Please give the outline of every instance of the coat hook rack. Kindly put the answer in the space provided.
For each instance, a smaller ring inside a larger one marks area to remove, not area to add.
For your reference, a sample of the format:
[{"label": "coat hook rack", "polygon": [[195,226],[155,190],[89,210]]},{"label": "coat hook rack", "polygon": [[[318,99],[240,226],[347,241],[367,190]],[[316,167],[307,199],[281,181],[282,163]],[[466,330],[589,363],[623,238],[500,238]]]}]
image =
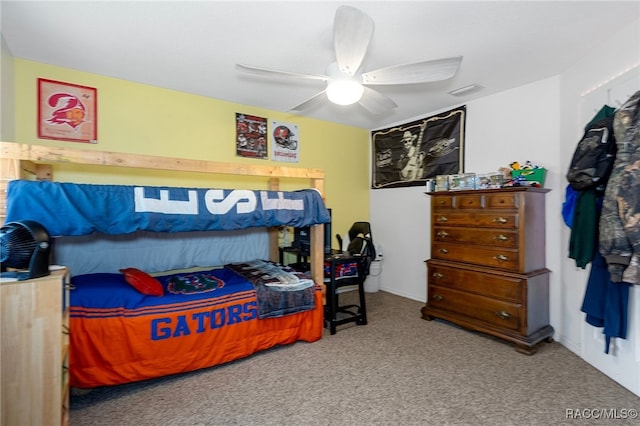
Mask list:
[{"label": "coat hook rack", "polygon": [[622,76],[636,68],[640,67],[640,63],[637,63],[630,66],[618,73],[612,76],[606,80],[581,93],[581,97],[584,97],[605,85]]}]

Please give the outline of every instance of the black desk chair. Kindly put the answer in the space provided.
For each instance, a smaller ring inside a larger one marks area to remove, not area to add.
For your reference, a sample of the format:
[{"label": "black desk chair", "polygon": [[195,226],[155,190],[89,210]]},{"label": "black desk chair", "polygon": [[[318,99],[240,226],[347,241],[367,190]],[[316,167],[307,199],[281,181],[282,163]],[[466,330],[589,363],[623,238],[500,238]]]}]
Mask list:
[{"label": "black desk chair", "polygon": [[[364,284],[370,268],[371,262],[375,259],[376,255],[372,239],[371,227],[369,222],[355,222],[348,231],[350,241],[348,252],[335,256],[325,258],[325,278],[326,292],[325,323],[328,327],[331,334],[335,334],[336,326],[354,321],[358,326],[367,324],[366,306]],[[359,297],[359,303],[340,306],[339,295],[351,291],[358,291]],[[338,233],[338,243],[342,248],[342,240]]]},{"label": "black desk chair", "polygon": [[[325,253],[325,260],[324,283],[326,287],[326,301],[324,309],[324,324],[330,331],[332,335],[336,333],[336,327],[353,321],[358,325],[367,325],[367,320],[364,284],[369,271],[369,267],[375,256],[375,250],[371,238],[370,226],[368,222],[355,222],[349,231],[350,244],[349,251],[333,250],[329,253]],[[288,266],[303,272],[309,271],[308,257],[310,253],[302,247],[279,247],[279,262],[284,265],[284,253],[296,254],[297,262]],[[358,304],[340,305],[339,295],[348,292],[357,291],[359,298]],[[336,235],[340,247],[342,247],[342,240],[340,234]]]},{"label": "black desk chair", "polygon": [[[358,325],[367,325],[367,320],[364,284],[366,277],[365,271],[366,263],[365,257],[343,253],[325,257],[325,271],[326,301],[324,315],[325,327],[329,328],[331,336],[336,333],[336,327],[347,323],[354,322]],[[339,294],[356,290],[359,292],[359,304],[340,305]]]},{"label": "black desk chair", "polygon": [[371,227],[369,222],[354,222],[348,232],[350,240],[348,249],[349,253],[359,255],[365,257],[365,276],[369,274],[370,264],[376,259],[376,252],[372,236]]}]

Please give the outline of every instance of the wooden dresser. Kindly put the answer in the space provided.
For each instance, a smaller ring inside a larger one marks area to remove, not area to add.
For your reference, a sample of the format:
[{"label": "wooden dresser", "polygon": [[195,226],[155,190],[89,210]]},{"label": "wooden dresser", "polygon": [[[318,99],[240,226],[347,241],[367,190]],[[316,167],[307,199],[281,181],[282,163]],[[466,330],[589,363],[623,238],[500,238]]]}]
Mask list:
[{"label": "wooden dresser", "polygon": [[61,269],[52,272],[49,276],[23,281],[0,281],[1,326],[1,355],[0,424],[8,426],[39,426],[68,424],[69,392],[68,365],[69,328],[67,269]]},{"label": "wooden dresser", "polygon": [[552,341],[553,329],[549,324],[549,271],[545,266],[545,196],[549,189],[517,187],[501,189],[431,192],[431,258],[427,262],[427,303],[422,309],[422,317],[427,320],[438,318],[452,322],[468,329],[479,331],[513,342],[520,353],[534,354],[537,344],[543,340]]}]

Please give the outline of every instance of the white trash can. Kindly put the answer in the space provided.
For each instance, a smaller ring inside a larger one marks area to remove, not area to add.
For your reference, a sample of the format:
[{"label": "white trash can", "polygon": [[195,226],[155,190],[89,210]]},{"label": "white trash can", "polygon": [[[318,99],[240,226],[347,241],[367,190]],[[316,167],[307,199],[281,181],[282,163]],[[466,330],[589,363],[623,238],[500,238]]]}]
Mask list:
[{"label": "white trash can", "polygon": [[383,262],[380,260],[375,260],[371,262],[369,274],[365,280],[364,287],[364,291],[368,293],[374,293],[380,291],[380,278],[382,266],[381,263]]}]

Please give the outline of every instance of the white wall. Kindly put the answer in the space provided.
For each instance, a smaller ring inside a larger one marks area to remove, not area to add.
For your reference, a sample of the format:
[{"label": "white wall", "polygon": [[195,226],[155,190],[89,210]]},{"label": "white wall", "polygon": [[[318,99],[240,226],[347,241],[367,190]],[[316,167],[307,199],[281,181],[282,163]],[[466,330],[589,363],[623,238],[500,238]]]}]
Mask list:
[{"label": "white wall", "polygon": [[[545,187],[555,188],[547,194],[547,215],[553,219],[547,225],[547,235],[559,234],[560,207],[564,192],[559,190],[563,177],[559,170],[559,116],[558,107],[559,77],[548,79],[467,103],[465,155],[465,171],[480,173],[496,171],[501,167],[506,167],[512,162],[530,160],[548,169]],[[426,301],[426,267],[423,262],[430,257],[430,198],[424,194],[424,187],[377,189],[371,191],[371,220],[375,241],[383,247],[384,255],[380,289],[420,301]],[[559,247],[547,247],[547,267],[553,271],[559,271]]]},{"label": "white wall", "polygon": [[[558,181],[557,151],[558,143],[558,78],[556,77],[467,103],[465,155],[465,171],[480,173],[496,171],[516,160],[522,162],[530,160],[548,168],[547,183]],[[424,194],[425,188],[421,187],[377,189],[371,191],[371,210],[370,215],[375,242],[383,248],[384,254],[381,279],[381,289],[406,297],[426,302],[426,268],[424,261],[430,257],[430,198]],[[556,198],[556,204],[561,202],[558,191],[551,191],[547,197],[547,204],[552,205],[551,198]],[[559,258],[557,253],[547,258]]]},{"label": "white wall", "polygon": [[[565,173],[576,145],[588,120],[583,119],[583,93],[640,62],[640,21],[636,21],[598,46],[593,46],[594,53],[562,74],[497,94],[467,102],[465,171],[480,173],[494,171],[513,162],[530,160],[548,169],[545,186],[551,190],[546,197],[546,250],[547,266],[550,270],[550,321],[555,330],[555,339],[635,393],[640,395],[640,339],[637,326],[632,326],[626,341],[619,343],[615,354],[603,355],[604,346],[583,343],[584,335],[593,340],[593,330],[589,330],[580,311],[588,271],[577,270],[568,256],[569,231],[562,221],[561,211],[566,184]],[[420,301],[426,301],[426,268],[423,261],[430,257],[429,199],[421,186],[412,188],[371,190],[371,209],[370,218],[375,241],[383,248],[384,256],[379,284],[382,290]],[[423,118],[441,111],[433,111],[415,119]],[[629,321],[637,320],[638,314],[633,313]],[[635,288],[630,298],[639,297]],[[632,300],[631,307],[637,306],[637,300]]]},{"label": "white wall", "polygon": [[[560,129],[561,139],[572,143],[563,143],[560,147],[561,168],[567,170],[576,141],[582,136],[584,126],[605,103],[617,108],[640,88],[640,21],[636,21],[593,49],[597,54],[586,57],[561,75],[561,91],[560,96],[562,120]],[[561,292],[559,302],[560,324],[558,340],[591,364],[636,394],[640,395],[640,313],[637,308],[639,302],[640,292],[637,286],[631,289],[628,322],[627,339],[615,339],[610,354],[604,354],[604,340],[601,329],[588,325],[580,311],[589,271],[576,268],[575,262],[563,255],[561,267]],[[570,229],[563,225],[560,229],[563,253],[567,253]]]}]

